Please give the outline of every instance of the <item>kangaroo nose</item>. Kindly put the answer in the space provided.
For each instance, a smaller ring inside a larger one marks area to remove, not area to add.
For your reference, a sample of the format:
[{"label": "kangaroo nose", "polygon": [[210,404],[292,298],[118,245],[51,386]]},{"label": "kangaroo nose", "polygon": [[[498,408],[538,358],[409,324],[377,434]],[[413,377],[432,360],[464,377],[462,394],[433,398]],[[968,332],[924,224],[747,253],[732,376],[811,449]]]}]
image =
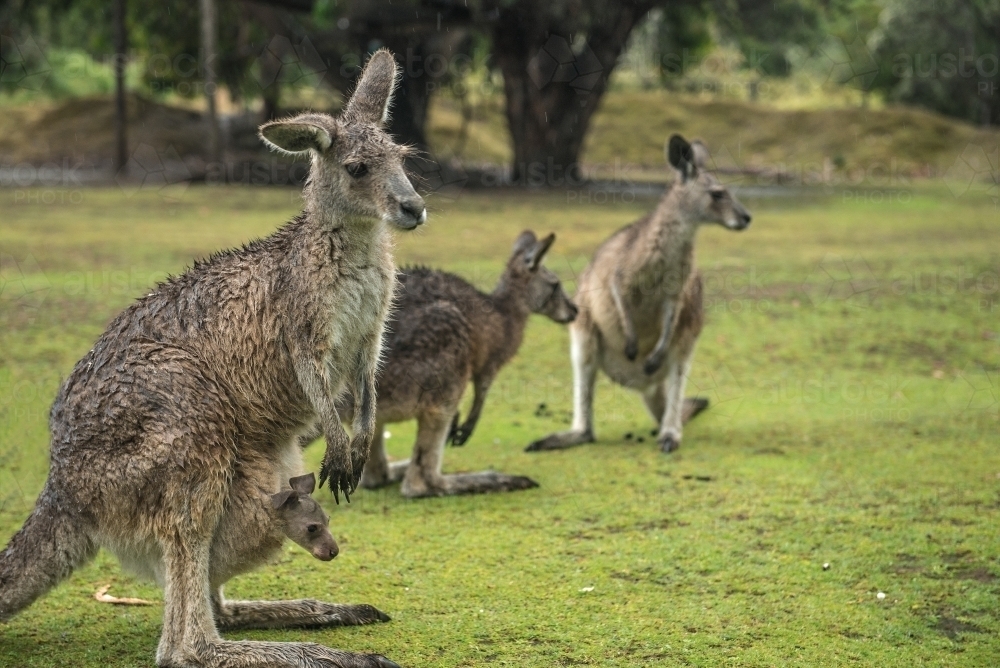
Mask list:
[{"label": "kangaroo nose", "polygon": [[314,551],[314,556],[318,559],[324,561],[329,561],[335,558],[339,553],[338,545],[334,544],[329,547],[321,546],[323,547],[317,547]]},{"label": "kangaroo nose", "polygon": [[751,214],[747,213],[743,213],[744,226],[749,226],[751,222],[752,218]]},{"label": "kangaroo nose", "polygon": [[426,221],[426,210],[424,202],[422,198],[418,198],[409,199],[400,201],[400,208],[403,214],[414,219],[418,225]]}]

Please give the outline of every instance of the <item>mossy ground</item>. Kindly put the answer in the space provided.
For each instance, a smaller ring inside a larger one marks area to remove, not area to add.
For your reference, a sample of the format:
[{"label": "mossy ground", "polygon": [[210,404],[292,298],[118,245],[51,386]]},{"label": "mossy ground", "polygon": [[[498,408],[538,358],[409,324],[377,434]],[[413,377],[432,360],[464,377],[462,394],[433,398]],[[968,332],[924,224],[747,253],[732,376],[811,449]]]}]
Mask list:
[{"label": "mossy ground", "polygon": [[[598,443],[564,452],[528,455],[521,450],[532,439],[565,426],[572,401],[565,328],[533,318],[522,350],[495,383],[482,420],[469,444],[446,451],[446,471],[496,469],[532,475],[542,486],[534,491],[407,502],[395,490],[361,493],[339,508],[321,492],[343,552],[332,564],[315,561],[296,546],[286,548],[278,563],[232,581],[227,591],[233,597],[278,599],[300,597],[375,604],[394,617],[390,624],[359,628],[241,633],[231,637],[315,641],[346,649],[384,653],[404,666],[777,666],[990,666],[1000,654],[1000,381],[1000,212],[988,193],[955,196],[944,186],[920,185],[888,199],[839,191],[747,201],[756,222],[742,235],[711,227],[700,232],[698,254],[706,278],[708,316],[688,392],[710,397],[713,407],[687,427],[682,450],[667,457],[656,451],[639,398],[602,380],[598,390]],[[20,527],[45,479],[48,410],[57,386],[115,313],[167,273],[181,271],[192,259],[271,231],[298,208],[298,192],[276,189],[190,187],[174,202],[144,191],[126,200],[118,190],[2,191],[0,341],[0,542]],[[495,280],[515,235],[523,228],[559,234],[548,264],[570,284],[600,240],[653,205],[610,195],[600,206],[562,193],[466,192],[456,199],[434,198],[427,229],[398,237],[398,259],[448,268],[487,288]],[[152,666],[162,611],[160,591],[124,574],[105,553],[0,630],[0,666]],[[118,596],[142,596],[158,603],[146,609],[98,604],[91,594],[106,582]],[[397,457],[408,453],[413,425],[393,425],[390,448]],[[314,467],[322,454],[317,443],[307,453]]]}]

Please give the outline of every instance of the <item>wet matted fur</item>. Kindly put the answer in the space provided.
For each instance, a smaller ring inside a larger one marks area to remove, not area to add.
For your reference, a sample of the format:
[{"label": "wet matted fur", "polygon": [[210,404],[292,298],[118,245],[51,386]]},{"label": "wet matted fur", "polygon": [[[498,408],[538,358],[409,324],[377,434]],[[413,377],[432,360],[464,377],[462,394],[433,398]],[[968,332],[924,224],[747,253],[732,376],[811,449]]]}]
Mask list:
[{"label": "wet matted fur", "polygon": [[[425,208],[403,172],[403,153],[383,130],[397,69],[390,53],[381,50],[371,58],[341,118],[310,113],[262,125],[261,136],[274,148],[312,159],[303,212],[269,237],[214,256],[158,286],[119,315],[63,383],[50,413],[51,459],[48,479],[31,515],[0,556],[0,621],[13,616],[106,546],[128,566],[164,581],[165,607],[157,664],[172,667],[256,668],[279,666],[366,668],[395,666],[381,656],[343,652],[313,644],[227,641],[218,636],[217,624],[227,628],[328,626],[386,621],[387,617],[370,605],[339,605],[310,600],[275,602],[228,602],[221,596],[224,580],[267,559],[281,542],[262,526],[270,520],[260,495],[279,492],[283,483],[302,472],[298,435],[318,420],[329,444],[322,471],[334,489],[350,494],[360,478],[374,431],[375,372],[394,282],[390,226],[411,229],[425,220]],[[346,386],[360,397],[353,439],[348,439],[332,400]]]}]

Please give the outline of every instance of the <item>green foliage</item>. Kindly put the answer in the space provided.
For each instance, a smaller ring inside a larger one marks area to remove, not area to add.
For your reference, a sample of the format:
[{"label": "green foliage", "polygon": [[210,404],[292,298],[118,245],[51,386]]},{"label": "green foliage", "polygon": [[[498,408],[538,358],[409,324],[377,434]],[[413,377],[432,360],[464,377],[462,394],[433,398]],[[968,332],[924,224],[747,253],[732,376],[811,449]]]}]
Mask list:
[{"label": "green foliage", "polygon": [[[232,598],[305,598],[374,603],[394,617],[390,624],[358,628],[233,633],[231,639],[299,640],[385,654],[405,666],[884,666],[992,666],[1000,649],[999,451],[1000,370],[998,214],[994,198],[925,185],[908,187],[906,202],[843,193],[744,200],[755,214],[753,227],[739,235],[712,226],[700,232],[697,257],[706,279],[707,318],[688,390],[711,398],[712,407],[687,427],[683,449],[668,457],[656,452],[648,431],[653,425],[635,394],[600,380],[596,445],[532,456],[521,451],[532,438],[565,427],[572,401],[566,329],[538,317],[531,322],[521,352],[495,382],[478,429],[466,447],[446,450],[445,471],[499,469],[539,479],[538,491],[407,502],[394,490],[360,493],[340,507],[321,494],[343,553],[328,565],[289,545],[274,564],[234,580],[226,590]],[[191,187],[176,201],[143,190],[127,200],[118,190],[88,189],[46,206],[41,191],[0,191],[3,286],[0,303],[0,543],[21,525],[46,476],[47,411],[60,381],[118,311],[164,276],[211,252],[268,232],[299,209],[297,190]],[[649,210],[654,201],[582,203],[580,195],[479,192],[430,199],[431,222],[417,234],[398,236],[398,260],[446,267],[487,288],[496,280],[513,239],[525,226],[559,235],[547,264],[571,284],[597,245],[613,230]],[[0,664],[28,668],[62,665],[103,668],[151,665],[161,628],[162,593],[123,573],[105,553],[0,630]],[[97,586],[111,583],[111,594],[153,599],[150,608],[113,607],[92,600]],[[390,425],[392,455],[406,457],[413,437],[412,425]],[[322,453],[318,443],[306,452],[314,468]]]},{"label": "green foliage", "polygon": [[895,101],[919,105],[953,116],[975,122],[995,124],[1000,122],[1000,5],[984,0],[891,0],[881,15],[879,25],[871,40],[880,69],[875,85]]},{"label": "green foliage", "polygon": [[746,57],[749,66],[767,75],[782,76],[789,74],[790,66],[787,55],[788,49],[793,46],[809,48],[816,46],[824,35],[824,8],[820,3],[791,0],[715,0],[715,16],[719,27],[725,36],[736,41]]}]

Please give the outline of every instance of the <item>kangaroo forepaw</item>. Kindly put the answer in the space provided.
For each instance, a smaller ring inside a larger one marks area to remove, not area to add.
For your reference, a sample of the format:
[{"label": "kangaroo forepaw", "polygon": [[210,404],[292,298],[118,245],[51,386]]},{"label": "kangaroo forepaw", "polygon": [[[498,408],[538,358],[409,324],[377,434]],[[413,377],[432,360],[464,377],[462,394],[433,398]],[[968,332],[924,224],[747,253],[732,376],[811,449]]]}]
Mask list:
[{"label": "kangaroo forepaw", "polygon": [[351,471],[345,470],[339,470],[324,464],[320,472],[320,486],[323,486],[324,481],[329,480],[329,486],[338,506],[340,502],[339,493],[343,492],[346,501],[350,503],[350,494],[355,490],[355,477]]},{"label": "kangaroo forepaw", "polygon": [[661,366],[663,362],[663,355],[654,355],[649,356],[644,362],[643,369],[644,374],[648,376],[654,374]]},{"label": "kangaroo forepaw", "polygon": [[456,428],[451,436],[451,444],[454,446],[463,446],[467,441],[471,435],[471,429],[463,425]]},{"label": "kangaroo forepaw", "polygon": [[625,346],[624,353],[627,359],[631,361],[635,360],[638,354],[638,344],[636,340],[628,340]]},{"label": "kangaroo forepaw", "polygon": [[330,489],[339,505],[339,491],[343,492],[346,499],[349,503],[349,496],[354,490],[362,472],[362,468],[355,474],[353,467],[350,445],[345,433],[342,438],[327,436],[327,446],[320,469],[319,484],[320,489],[328,480]]}]

